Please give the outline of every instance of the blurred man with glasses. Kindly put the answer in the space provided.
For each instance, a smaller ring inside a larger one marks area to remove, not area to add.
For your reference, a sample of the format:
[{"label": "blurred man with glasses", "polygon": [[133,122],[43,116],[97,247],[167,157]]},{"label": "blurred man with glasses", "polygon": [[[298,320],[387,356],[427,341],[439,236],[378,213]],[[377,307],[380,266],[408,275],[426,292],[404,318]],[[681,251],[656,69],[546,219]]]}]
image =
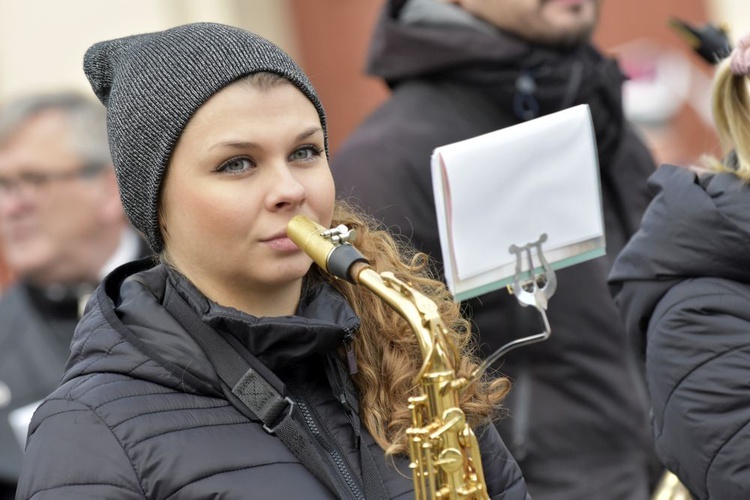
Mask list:
[{"label": "blurred man with glasses", "polygon": [[99,103],[73,93],[55,93],[18,98],[0,107],[0,251],[15,279],[14,285],[0,294],[0,500],[13,498],[28,421],[38,402],[56,387],[70,352],[69,344],[86,299],[104,275],[118,265],[142,256],[146,250],[140,238],[127,223],[121,205],[107,142],[105,109]]}]

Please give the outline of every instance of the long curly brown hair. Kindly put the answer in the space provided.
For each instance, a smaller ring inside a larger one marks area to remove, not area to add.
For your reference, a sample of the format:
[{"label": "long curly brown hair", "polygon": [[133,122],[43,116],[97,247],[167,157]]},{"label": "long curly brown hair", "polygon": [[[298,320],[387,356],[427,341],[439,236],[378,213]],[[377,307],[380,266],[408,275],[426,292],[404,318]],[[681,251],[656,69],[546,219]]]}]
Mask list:
[{"label": "long curly brown hair", "polygon": [[[418,394],[415,379],[423,361],[416,335],[405,320],[372,292],[362,287],[332,278],[313,266],[313,271],[328,281],[344,295],[361,319],[361,327],[353,342],[359,371],[352,377],[359,390],[362,421],[376,441],[389,455],[407,452],[406,431],[412,424],[407,398]],[[454,301],[446,287],[435,275],[427,255],[417,252],[404,241],[395,239],[371,218],[346,202],[338,200],[334,214],[333,225],[343,224],[356,231],[357,236],[354,245],[369,261],[375,272],[391,271],[399,279],[406,282],[435,302],[445,326],[449,330],[448,341],[455,345],[456,359],[451,360],[459,376],[467,376],[478,364],[468,322],[461,313],[460,305]],[[499,377],[492,380],[485,378],[473,384],[462,393],[460,404],[470,425],[474,426],[485,423],[496,415],[500,403],[508,392],[510,384],[507,378]]]}]

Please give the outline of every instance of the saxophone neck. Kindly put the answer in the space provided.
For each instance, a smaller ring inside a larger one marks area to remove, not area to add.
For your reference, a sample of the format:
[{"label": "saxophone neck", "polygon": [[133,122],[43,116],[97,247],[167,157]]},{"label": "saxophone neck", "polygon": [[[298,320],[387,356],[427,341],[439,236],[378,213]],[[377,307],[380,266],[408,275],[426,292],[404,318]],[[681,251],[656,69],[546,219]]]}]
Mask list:
[{"label": "saxophone neck", "polygon": [[430,299],[406,283],[400,280],[391,272],[378,273],[368,266],[355,266],[357,270],[354,281],[370,290],[400,315],[409,325],[417,338],[424,363],[422,371],[429,365],[432,370],[453,370],[443,340],[447,331],[441,318],[436,304]]}]

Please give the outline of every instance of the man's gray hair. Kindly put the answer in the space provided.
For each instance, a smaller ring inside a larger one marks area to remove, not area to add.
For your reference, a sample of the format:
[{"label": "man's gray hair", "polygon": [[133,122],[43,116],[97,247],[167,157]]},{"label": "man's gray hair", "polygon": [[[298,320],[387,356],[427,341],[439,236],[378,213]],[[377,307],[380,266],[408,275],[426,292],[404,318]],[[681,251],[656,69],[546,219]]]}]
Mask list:
[{"label": "man's gray hair", "polygon": [[72,91],[60,91],[56,92],[33,94],[27,95],[10,100],[0,106],[0,146],[10,139],[13,133],[27,121],[39,114],[50,111],[61,111],[70,123],[71,138],[73,142],[72,147],[80,156],[85,165],[112,165],[106,126],[106,109],[100,102],[83,94]]}]

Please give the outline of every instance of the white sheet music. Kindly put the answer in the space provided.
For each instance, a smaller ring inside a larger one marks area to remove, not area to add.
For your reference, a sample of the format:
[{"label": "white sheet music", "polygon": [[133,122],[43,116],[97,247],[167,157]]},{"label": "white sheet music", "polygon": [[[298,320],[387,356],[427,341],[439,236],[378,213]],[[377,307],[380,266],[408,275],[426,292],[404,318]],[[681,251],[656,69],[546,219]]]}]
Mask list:
[{"label": "white sheet music", "polygon": [[505,286],[512,278],[515,268],[515,256],[508,251],[512,244],[521,246],[539,239],[543,232],[549,237],[542,250],[553,268],[558,269],[604,254],[604,230],[596,144],[588,105],[580,105],[563,111],[463,141],[437,148],[432,155],[433,187],[447,284],[458,301]]}]

